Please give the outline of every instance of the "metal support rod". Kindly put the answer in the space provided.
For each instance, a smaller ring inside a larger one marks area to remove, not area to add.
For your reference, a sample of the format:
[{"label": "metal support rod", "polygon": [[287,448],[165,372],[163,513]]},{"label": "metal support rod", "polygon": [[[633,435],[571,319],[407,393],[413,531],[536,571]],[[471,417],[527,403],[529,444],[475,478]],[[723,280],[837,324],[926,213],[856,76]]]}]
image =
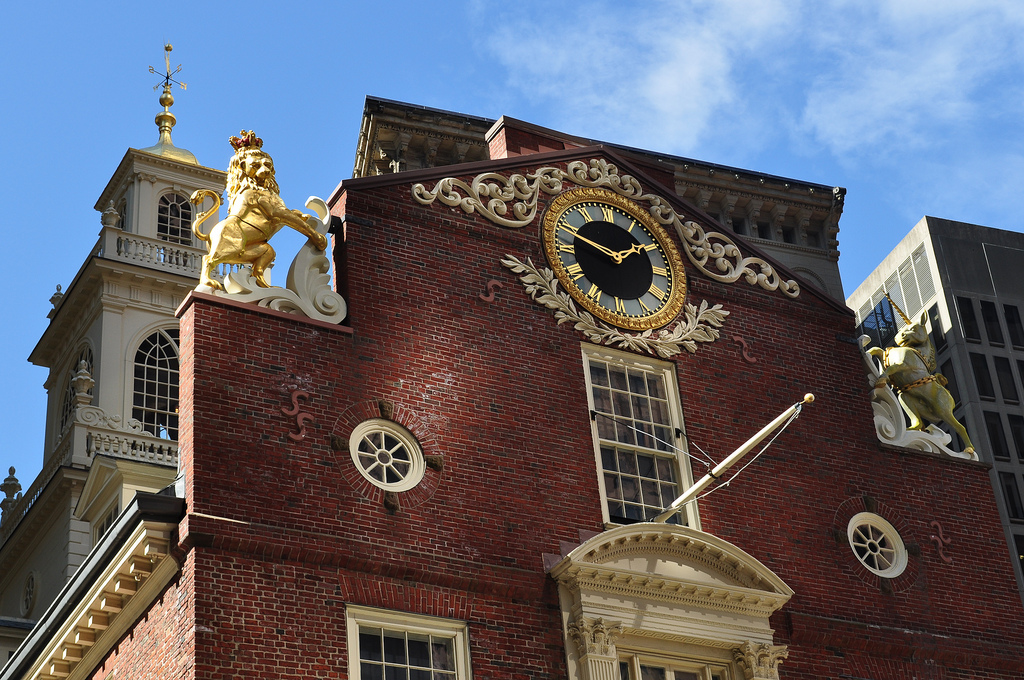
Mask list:
[{"label": "metal support rod", "polygon": [[791,416],[800,410],[804,404],[808,404],[814,402],[814,395],[809,393],[804,396],[802,401],[791,406],[738,448],[712,470],[699,480],[674,501],[660,514],[651,521],[656,522],[663,522],[677,512],[741,459],[758,444]]}]

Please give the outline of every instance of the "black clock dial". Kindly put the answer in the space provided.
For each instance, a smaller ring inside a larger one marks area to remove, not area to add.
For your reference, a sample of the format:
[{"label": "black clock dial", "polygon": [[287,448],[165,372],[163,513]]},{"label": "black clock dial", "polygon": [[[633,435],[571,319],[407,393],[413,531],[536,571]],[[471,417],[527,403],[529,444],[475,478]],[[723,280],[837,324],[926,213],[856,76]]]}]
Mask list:
[{"label": "black clock dial", "polygon": [[642,244],[634,236],[613,223],[601,220],[588,222],[580,228],[574,249],[576,258],[586,278],[597,285],[605,294],[623,299],[638,299],[648,290],[653,280],[653,268],[650,259],[632,254],[617,264],[612,258],[583,239],[603,245],[617,253]]},{"label": "black clock dial", "polygon": [[571,296],[586,309],[605,321],[630,329],[655,328],[672,320],[682,306],[685,293],[685,282],[678,252],[651,215],[629,200],[611,192],[599,189],[578,188],[560,195],[553,203],[544,221],[545,250],[556,274]]}]

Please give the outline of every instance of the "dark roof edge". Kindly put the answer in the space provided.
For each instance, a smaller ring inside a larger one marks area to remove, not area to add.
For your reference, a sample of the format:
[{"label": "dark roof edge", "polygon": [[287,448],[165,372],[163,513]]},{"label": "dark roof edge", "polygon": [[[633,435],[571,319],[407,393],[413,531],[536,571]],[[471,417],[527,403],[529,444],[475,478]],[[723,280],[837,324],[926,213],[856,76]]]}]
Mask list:
[{"label": "dark roof edge", "polygon": [[364,111],[369,108],[371,102],[394,105],[420,111],[438,114],[455,118],[462,118],[490,126],[495,122],[495,119],[472,115],[405,102],[370,95],[366,95],[364,105]]},{"label": "dark roof edge", "polygon": [[67,583],[7,664],[0,672],[0,680],[14,680],[23,676],[34,662],[98,576],[142,521],[170,522],[178,523],[184,515],[185,501],[181,498],[138,491],[131,503],[121,514],[115,523],[106,533],[98,545],[92,549],[74,575]]}]

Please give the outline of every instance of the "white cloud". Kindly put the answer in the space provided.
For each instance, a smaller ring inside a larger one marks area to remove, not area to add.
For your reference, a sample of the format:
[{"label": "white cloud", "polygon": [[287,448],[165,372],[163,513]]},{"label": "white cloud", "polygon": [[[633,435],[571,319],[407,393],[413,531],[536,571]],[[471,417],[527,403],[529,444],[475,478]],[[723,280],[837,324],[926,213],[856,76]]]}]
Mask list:
[{"label": "white cloud", "polygon": [[804,128],[838,155],[865,153],[897,155],[910,149],[932,144],[955,129],[968,126],[1009,102],[991,96],[1007,63],[1019,63],[1022,50],[1021,35],[1024,24],[1024,6],[1000,2],[885,2],[881,3],[838,3],[836,9],[850,14],[835,23],[821,23],[819,31],[810,34],[814,59],[825,74],[814,79],[807,91],[802,120]]},{"label": "white cloud", "polygon": [[510,85],[531,101],[559,105],[554,124],[572,133],[681,152],[694,148],[707,133],[717,114],[735,104],[740,93],[735,76],[736,55],[759,49],[781,33],[793,18],[786,3],[778,2],[655,2],[638,9],[631,5],[594,3],[565,6],[539,21],[521,19],[499,28],[489,45],[507,71]]}]

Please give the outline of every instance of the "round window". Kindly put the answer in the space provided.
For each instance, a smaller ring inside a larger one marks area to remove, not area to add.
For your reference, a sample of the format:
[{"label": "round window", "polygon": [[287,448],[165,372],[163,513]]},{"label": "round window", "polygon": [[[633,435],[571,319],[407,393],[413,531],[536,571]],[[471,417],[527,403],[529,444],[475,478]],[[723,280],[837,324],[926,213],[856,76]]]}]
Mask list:
[{"label": "round window", "polygon": [[862,512],[853,516],[849,521],[847,531],[849,543],[857,559],[871,572],[884,578],[896,578],[907,568],[908,554],[901,537],[892,524],[876,514],[868,512]]},{"label": "round window", "polygon": [[20,606],[21,615],[24,617],[28,616],[34,608],[38,589],[38,580],[35,572],[30,572],[27,577],[24,586]]},{"label": "round window", "polygon": [[354,428],[349,440],[351,457],[361,475],[379,488],[389,491],[405,491],[417,485],[424,476],[425,464],[420,448],[414,436],[406,429],[390,421],[382,419],[371,419],[361,423]]}]

